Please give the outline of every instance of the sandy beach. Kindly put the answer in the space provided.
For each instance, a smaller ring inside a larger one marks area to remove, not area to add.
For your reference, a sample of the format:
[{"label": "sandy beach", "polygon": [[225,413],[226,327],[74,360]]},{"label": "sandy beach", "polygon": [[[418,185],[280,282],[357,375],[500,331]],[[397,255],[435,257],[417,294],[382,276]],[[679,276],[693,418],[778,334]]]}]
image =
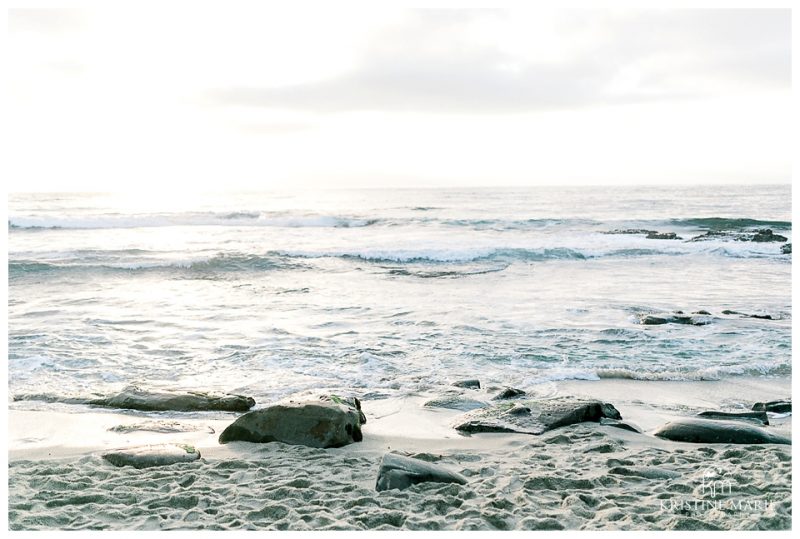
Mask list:
[{"label": "sandy beach", "polygon": [[[711,409],[744,410],[753,402],[790,394],[789,379],[740,378],[710,382],[573,381],[550,384],[534,389],[542,399],[556,394],[598,398],[614,404],[625,419],[642,427],[642,434],[588,422],[556,429],[539,436],[501,433],[461,435],[450,426],[463,412],[422,407],[430,395],[362,401],[367,418],[362,442],[335,449],[319,449],[276,443],[217,443],[218,434],[236,417],[207,419],[201,414],[187,414],[187,419],[162,421],[167,428],[184,432],[154,433],[116,428],[159,422],[159,413],[97,410],[74,413],[12,409],[10,417],[10,529],[485,529],[788,529],[791,525],[791,445],[679,444],[648,434],[667,421]],[[467,485],[424,483],[402,490],[375,491],[375,481],[381,456],[392,450],[442,465],[469,478]],[[167,442],[189,443],[202,453],[200,461],[140,470],[110,465],[99,456],[109,449]],[[769,430],[791,436],[791,416],[771,414]],[[716,472],[717,492],[709,491],[709,470]],[[480,399],[491,391],[463,390]]]}]

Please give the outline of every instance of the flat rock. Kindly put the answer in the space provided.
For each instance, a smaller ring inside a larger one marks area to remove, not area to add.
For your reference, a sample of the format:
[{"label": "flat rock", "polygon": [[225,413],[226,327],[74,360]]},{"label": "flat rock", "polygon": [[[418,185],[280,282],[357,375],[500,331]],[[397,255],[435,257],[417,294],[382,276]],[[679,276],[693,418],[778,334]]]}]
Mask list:
[{"label": "flat rock", "polygon": [[740,421],[731,421],[685,418],[668,423],[657,430],[654,435],[658,437],[678,442],[701,443],[757,444],[773,443],[778,444],[791,444],[791,440],[783,436],[769,432],[762,428]]},{"label": "flat rock", "polygon": [[424,482],[432,482],[466,484],[467,480],[463,475],[449,470],[443,466],[393,453],[387,453],[382,458],[375,487],[378,492],[393,489],[404,489],[416,484]]},{"label": "flat rock", "polygon": [[537,435],[559,427],[582,422],[599,422],[602,417],[621,419],[619,412],[611,405],[600,401],[565,398],[558,399],[517,401],[516,403],[504,403],[467,413],[456,420],[453,427],[458,431],[466,433],[493,432],[514,432]]},{"label": "flat rock", "polygon": [[653,231],[647,234],[646,239],[650,239],[673,240],[680,240],[683,238],[672,232],[661,233]]},{"label": "flat rock", "polygon": [[617,466],[610,469],[608,473],[611,474],[632,477],[639,477],[648,479],[663,480],[673,479],[681,476],[681,473],[671,470],[647,466]]},{"label": "flat rock", "polygon": [[223,444],[234,441],[245,441],[259,443],[277,442],[321,448],[338,447],[362,440],[361,425],[367,422],[357,398],[344,398],[334,395],[326,395],[319,398],[275,404],[266,408],[250,412],[240,417],[225,429],[219,437],[219,443]]},{"label": "flat rock", "polygon": [[713,320],[710,316],[699,314],[687,315],[680,312],[676,313],[650,314],[644,314],[639,316],[639,323],[643,325],[652,325],[677,324],[699,326],[710,324]]},{"label": "flat rock", "polygon": [[454,382],[450,385],[457,387],[471,389],[480,389],[481,385],[480,381],[476,379],[470,379],[464,380]]},{"label": "flat rock", "polygon": [[762,411],[740,412],[705,411],[696,414],[699,416],[707,419],[724,420],[742,420],[754,422],[764,425],[769,425],[769,421],[766,412]]},{"label": "flat rock", "polygon": [[599,420],[601,425],[608,426],[621,429],[626,430],[637,433],[642,433],[642,430],[637,426],[630,422],[613,419],[603,417]]},{"label": "flat rock", "polygon": [[134,386],[129,386],[116,395],[104,398],[91,400],[86,403],[99,406],[150,411],[222,411],[241,412],[246,411],[255,405],[255,400],[250,397],[218,393],[194,392],[147,391]]},{"label": "flat rock", "polygon": [[119,433],[129,433],[139,431],[162,433],[195,432],[200,431],[207,431],[214,434],[214,430],[209,426],[187,424],[174,421],[159,420],[147,421],[135,423],[117,425],[108,429],[109,431]]},{"label": "flat rock", "polygon": [[112,451],[101,455],[104,459],[116,467],[131,466],[138,469],[196,461],[201,457],[200,452],[192,446],[180,444],[161,444],[159,445],[150,445]]},{"label": "flat rock", "polygon": [[770,320],[776,320],[780,318],[776,315],[766,314],[750,314],[726,309],[722,311],[722,315],[738,315],[743,317],[759,319]]},{"label": "flat rock", "polygon": [[432,399],[425,402],[422,406],[429,408],[439,408],[459,410],[464,411],[468,411],[481,408],[488,406],[485,402],[460,396],[446,396],[440,398]]},{"label": "flat rock", "polygon": [[763,402],[755,403],[752,410],[776,413],[788,413],[792,411],[791,399],[786,400],[779,400],[767,402]]},{"label": "flat rock", "polygon": [[516,388],[506,387],[499,393],[492,398],[492,400],[505,400],[512,399],[526,395],[526,392],[522,390]]}]

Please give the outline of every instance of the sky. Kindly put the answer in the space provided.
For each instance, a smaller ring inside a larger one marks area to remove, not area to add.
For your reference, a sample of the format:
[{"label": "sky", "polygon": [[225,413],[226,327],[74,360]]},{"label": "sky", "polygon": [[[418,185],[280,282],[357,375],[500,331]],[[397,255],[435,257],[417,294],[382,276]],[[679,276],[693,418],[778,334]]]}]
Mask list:
[{"label": "sky", "polygon": [[129,187],[157,191],[342,187],[418,187],[627,184],[788,183],[791,176],[791,15],[788,9],[587,10],[387,9],[305,9],[194,9],[150,7],[112,10],[14,9],[8,15],[8,165],[12,172],[11,190],[100,191]]}]

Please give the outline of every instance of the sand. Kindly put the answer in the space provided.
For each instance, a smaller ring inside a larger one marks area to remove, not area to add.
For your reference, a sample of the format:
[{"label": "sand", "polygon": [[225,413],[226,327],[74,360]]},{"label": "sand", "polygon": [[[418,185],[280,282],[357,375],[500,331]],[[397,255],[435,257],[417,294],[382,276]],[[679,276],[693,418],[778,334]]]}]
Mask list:
[{"label": "sand", "polygon": [[[430,529],[644,529],[789,529],[791,525],[791,446],[673,443],[647,434],[670,419],[721,406],[732,410],[790,394],[790,380],[736,378],[718,382],[649,382],[622,380],[554,383],[537,391],[604,398],[646,431],[641,434],[592,423],[569,426],[538,436],[511,434],[460,435],[449,426],[462,412],[422,408],[430,394],[363,402],[368,419],[363,442],[336,449],[317,449],[274,443],[267,444],[233,443],[222,446],[215,441],[220,431],[237,416],[195,414],[158,428],[159,414],[108,413],[76,406],[76,413],[12,409],[9,418],[9,525],[11,530],[74,529],[153,530],[166,529]],[[423,483],[402,491],[374,491],[381,455],[390,450],[402,451],[449,467],[469,478],[468,485]],[[199,461],[141,470],[114,467],[99,457],[108,448],[167,442],[191,443],[204,455]],[[120,424],[146,423],[166,432],[107,430]],[[769,429],[791,436],[790,417],[775,416]]]}]

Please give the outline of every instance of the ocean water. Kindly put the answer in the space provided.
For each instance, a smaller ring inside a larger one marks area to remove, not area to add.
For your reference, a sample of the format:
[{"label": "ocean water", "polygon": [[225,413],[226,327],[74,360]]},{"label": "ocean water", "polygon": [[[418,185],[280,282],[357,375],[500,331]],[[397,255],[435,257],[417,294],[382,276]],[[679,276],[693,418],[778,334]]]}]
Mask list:
[{"label": "ocean water", "polygon": [[[791,240],[790,186],[691,187],[673,188],[636,187],[426,190],[352,190],[303,192],[160,195],[86,194],[13,194],[9,196],[9,394],[46,393],[57,397],[109,393],[133,383],[149,387],[229,391],[253,395],[260,404],[301,391],[331,389],[365,395],[400,395],[447,386],[453,380],[470,377],[523,388],[564,379],[716,379],[728,376],[788,376],[791,371],[791,255],[781,254],[782,243],[739,241],[758,228],[767,228]],[[708,325],[640,325],[639,314],[703,309],[714,315]],[[626,228],[674,232],[683,239],[648,239],[645,234],[608,234]],[[720,314],[725,309],[773,316],[773,321]],[[731,231],[704,241],[689,241],[710,231]]]}]

